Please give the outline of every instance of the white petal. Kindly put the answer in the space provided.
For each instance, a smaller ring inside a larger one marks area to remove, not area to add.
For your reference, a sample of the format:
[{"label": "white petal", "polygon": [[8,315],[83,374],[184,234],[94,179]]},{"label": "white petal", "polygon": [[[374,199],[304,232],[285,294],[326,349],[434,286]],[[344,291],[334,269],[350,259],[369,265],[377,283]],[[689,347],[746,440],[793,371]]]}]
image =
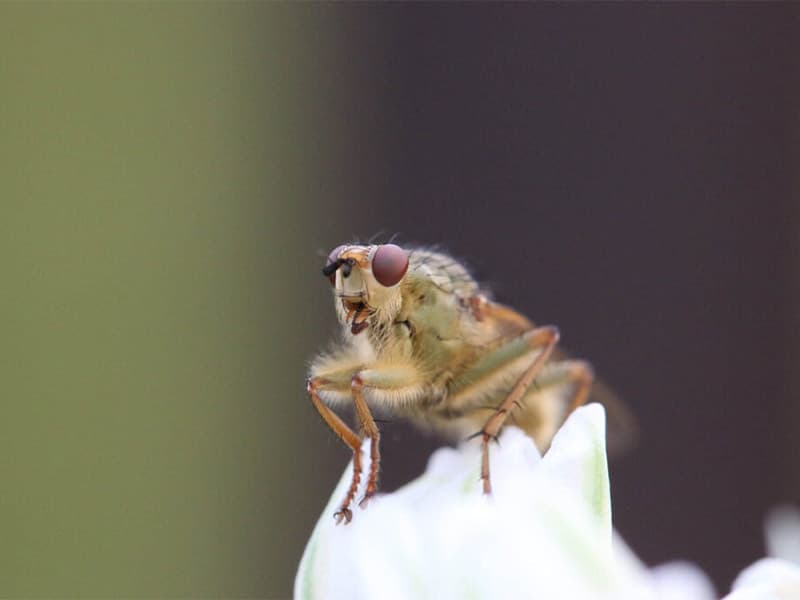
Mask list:
[{"label": "white petal", "polygon": [[790,506],[783,506],[774,509],[768,514],[765,525],[768,556],[784,559],[800,566],[800,509]]},{"label": "white petal", "polygon": [[543,461],[543,468],[550,479],[560,481],[569,488],[579,491],[600,519],[610,536],[611,530],[611,510],[609,480],[605,441],[605,412],[600,404],[590,404],[575,411],[557,433]]},{"label": "white petal", "polygon": [[758,561],[743,571],[734,582],[732,593],[725,597],[725,600],[800,600],[800,566],[781,559],[767,558]]},{"label": "white petal", "polygon": [[353,523],[337,527],[332,517],[349,485],[353,467],[348,467],[316,527],[302,559],[295,584],[295,598],[335,598],[416,598],[457,599],[466,598],[597,598],[641,600],[678,597],[672,591],[682,589],[686,600],[707,600],[711,597],[685,571],[665,570],[654,578],[618,538],[612,541],[608,477],[604,439],[604,411],[598,405],[577,409],[557,434],[545,458],[541,458],[531,439],[515,428],[508,428],[490,451],[493,495],[483,496],[480,479],[480,445],[475,443],[435,452],[424,475],[395,493],[375,498],[367,510],[354,509]]},{"label": "white petal", "polygon": [[710,600],[717,597],[713,585],[707,576],[696,566],[688,562],[676,561],[657,566],[650,570],[650,575],[654,588],[656,597],[660,600],[667,600],[706,599]]}]

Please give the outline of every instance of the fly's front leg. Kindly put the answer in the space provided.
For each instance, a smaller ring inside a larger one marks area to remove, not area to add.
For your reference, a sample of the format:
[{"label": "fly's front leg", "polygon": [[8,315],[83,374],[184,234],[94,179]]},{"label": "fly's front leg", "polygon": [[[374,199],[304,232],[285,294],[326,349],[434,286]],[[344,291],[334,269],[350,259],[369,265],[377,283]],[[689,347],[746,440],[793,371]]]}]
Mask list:
[{"label": "fly's front leg", "polygon": [[377,489],[377,483],[380,464],[380,452],[379,448],[380,434],[378,427],[363,395],[364,379],[358,372],[352,379],[351,386],[356,412],[363,432],[370,440],[370,469],[367,482],[367,487],[364,498],[360,502],[361,508],[365,507],[367,502],[375,493]]},{"label": "fly's front leg", "polygon": [[399,407],[411,405],[422,400],[426,387],[414,367],[409,366],[378,367],[361,370],[352,377],[351,387],[356,410],[364,435],[370,439],[370,467],[365,494],[359,505],[364,507],[377,491],[380,466],[380,433],[366,398],[375,406],[380,406],[390,411]]},{"label": "fly's front leg", "polygon": [[513,389],[486,423],[480,432],[482,440],[482,457],[481,478],[483,482],[483,490],[485,494],[491,494],[491,488],[489,462],[489,443],[496,438],[505,421],[513,407],[517,405],[542,369],[559,339],[559,333],[557,328],[553,326],[546,326],[534,329],[524,334],[524,338],[531,349],[541,349],[532,363],[522,374]]},{"label": "fly's front leg", "polygon": [[353,450],[353,479],[345,499],[339,509],[334,515],[338,523],[342,522],[349,523],[352,518],[352,512],[349,507],[357,491],[360,480],[362,468],[361,459],[361,438],[329,407],[320,398],[319,391],[328,387],[333,387],[337,385],[320,377],[313,377],[308,380],[307,389],[313,404],[319,413],[331,429],[337,434],[340,439]]},{"label": "fly's front leg", "polygon": [[[403,366],[364,368],[360,365],[344,366],[340,364],[326,370],[312,367],[312,376],[308,381],[308,391],[313,404],[326,423],[353,452],[353,478],[345,498],[335,516],[338,522],[348,523],[352,518],[351,505],[358,491],[362,472],[361,445],[365,436],[370,438],[371,463],[363,505],[376,493],[380,461],[379,441],[380,434],[368,403],[390,410],[399,406],[413,404],[421,400],[427,388],[412,366]],[[353,401],[361,432],[355,433],[326,403],[343,404]]]}]

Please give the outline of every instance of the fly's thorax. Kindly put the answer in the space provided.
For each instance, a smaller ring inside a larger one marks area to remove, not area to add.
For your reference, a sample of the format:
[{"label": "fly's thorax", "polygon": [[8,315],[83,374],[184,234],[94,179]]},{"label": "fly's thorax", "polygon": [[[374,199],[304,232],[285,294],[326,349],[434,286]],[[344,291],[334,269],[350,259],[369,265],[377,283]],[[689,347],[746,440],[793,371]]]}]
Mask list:
[{"label": "fly's thorax", "polygon": [[463,264],[447,254],[426,249],[415,249],[410,251],[409,258],[409,276],[421,281],[424,281],[444,292],[462,297],[469,297],[478,293],[478,285]]},{"label": "fly's thorax", "polygon": [[424,278],[409,278],[402,288],[403,304],[392,332],[397,344],[402,345],[408,355],[412,357],[419,371],[433,377],[446,370],[455,363],[461,362],[461,358],[469,348],[468,336],[464,335],[469,326],[470,316],[460,303],[457,295],[443,290]]},{"label": "fly's thorax", "polygon": [[[422,371],[435,372],[448,362],[453,352],[465,342],[461,333],[464,314],[455,296],[440,289],[425,278],[408,277],[399,288],[400,295],[392,299],[391,308],[385,311],[378,311],[370,318],[366,336],[374,348],[376,355],[385,359],[412,359]],[[393,304],[399,299],[399,304]]]},{"label": "fly's thorax", "polygon": [[441,340],[453,339],[461,336],[464,319],[468,316],[457,294],[445,290],[434,284],[428,277],[409,277],[402,290],[402,310],[399,318],[407,320],[412,324],[412,328],[419,334],[425,333]]},{"label": "fly's thorax", "polygon": [[414,346],[410,330],[402,323],[394,322],[390,323],[376,322],[370,325],[364,337],[368,340],[377,359],[390,362],[394,360],[408,361],[414,357]]}]

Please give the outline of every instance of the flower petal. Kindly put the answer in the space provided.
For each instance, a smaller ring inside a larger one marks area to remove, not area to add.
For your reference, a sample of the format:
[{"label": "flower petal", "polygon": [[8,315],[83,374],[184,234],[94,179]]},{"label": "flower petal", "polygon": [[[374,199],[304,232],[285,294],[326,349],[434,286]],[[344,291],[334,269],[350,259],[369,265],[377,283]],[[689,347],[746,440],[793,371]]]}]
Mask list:
[{"label": "flower petal", "polygon": [[590,404],[575,411],[554,437],[550,450],[546,454],[542,465],[549,478],[563,482],[568,487],[579,491],[598,516],[610,537],[612,528],[609,477],[605,441],[605,412],[600,404]]},{"label": "flower petal", "polygon": [[797,600],[800,596],[800,566],[781,559],[767,558],[758,561],[740,573],[733,585],[733,591],[723,600]]},{"label": "flower petal", "polygon": [[601,406],[593,405],[575,410],[554,439],[549,452],[541,458],[532,440],[517,428],[509,427],[490,449],[493,495],[483,496],[480,482],[481,444],[467,443],[457,449],[447,448],[435,452],[424,475],[397,491],[374,499],[366,511],[355,508],[352,524],[336,527],[332,515],[350,485],[352,465],[347,468],[316,528],[301,561],[295,584],[295,598],[437,598],[604,598],[657,599],[664,590],[689,590],[683,597],[704,600],[711,598],[685,582],[692,578],[666,574],[658,580],[649,576],[647,570],[612,532],[608,476],[604,437],[605,416]]},{"label": "flower petal", "polygon": [[800,509],[788,505],[775,508],[767,515],[765,526],[767,551],[769,556],[784,559],[800,566]]}]

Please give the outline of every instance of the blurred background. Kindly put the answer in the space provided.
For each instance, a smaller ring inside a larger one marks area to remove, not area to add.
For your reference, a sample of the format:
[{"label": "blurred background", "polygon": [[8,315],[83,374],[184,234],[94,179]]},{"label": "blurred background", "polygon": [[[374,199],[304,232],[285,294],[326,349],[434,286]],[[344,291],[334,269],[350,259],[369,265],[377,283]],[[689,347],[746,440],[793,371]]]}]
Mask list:
[{"label": "blurred background", "polygon": [[[3,383],[0,428],[0,596],[287,597],[306,540],[349,456],[311,408],[303,390],[307,362],[336,329],[328,282],[318,272],[329,250],[343,241],[398,234],[400,243],[440,244],[468,262],[499,298],[540,322],[559,324],[566,347],[591,361],[640,419],[642,437],[636,450],[611,465],[616,527],[648,564],[681,557],[699,563],[725,593],[737,571],[763,554],[762,518],[770,506],[800,500],[800,398],[796,370],[800,356],[800,181],[800,8],[797,4],[677,5],[540,5],[36,4],[0,5],[0,379]],[[383,486],[391,490],[419,473],[438,442],[393,422],[385,427]]]}]

